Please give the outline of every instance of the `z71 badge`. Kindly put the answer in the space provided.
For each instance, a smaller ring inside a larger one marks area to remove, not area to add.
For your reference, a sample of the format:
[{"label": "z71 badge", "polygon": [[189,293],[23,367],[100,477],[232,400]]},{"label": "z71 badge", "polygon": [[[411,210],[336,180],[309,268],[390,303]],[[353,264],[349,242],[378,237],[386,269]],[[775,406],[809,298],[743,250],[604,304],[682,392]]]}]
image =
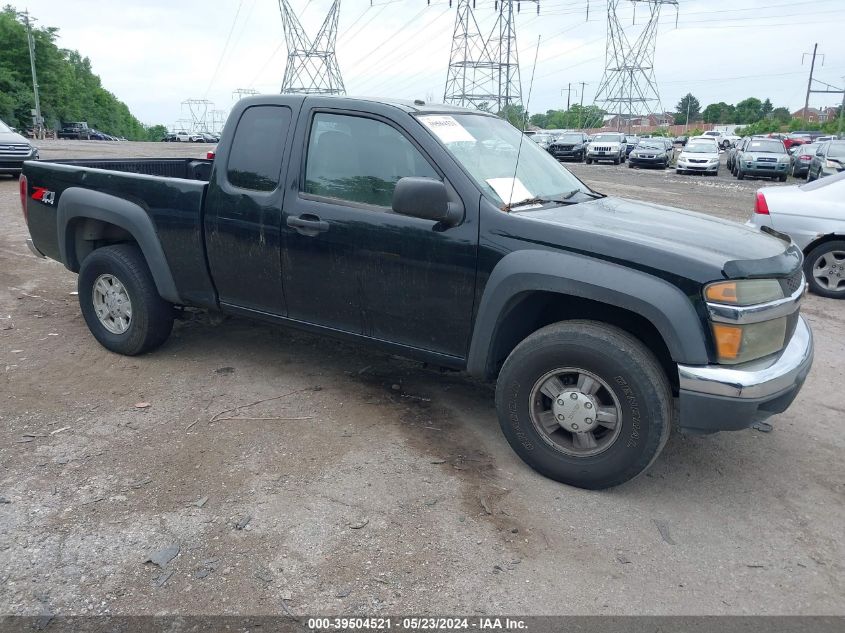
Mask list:
[{"label": "z71 badge", "polygon": [[47,190],[46,188],[38,187],[33,187],[32,200],[40,201],[48,205],[54,205],[55,199],[55,192]]}]

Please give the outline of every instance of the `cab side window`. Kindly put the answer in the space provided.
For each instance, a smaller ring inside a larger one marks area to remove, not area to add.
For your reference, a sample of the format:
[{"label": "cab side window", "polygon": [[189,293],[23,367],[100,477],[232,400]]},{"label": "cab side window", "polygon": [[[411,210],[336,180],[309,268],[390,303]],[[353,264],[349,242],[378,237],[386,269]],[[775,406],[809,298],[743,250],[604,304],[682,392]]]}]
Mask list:
[{"label": "cab side window", "polygon": [[377,120],[358,116],[318,113],[313,118],[307,153],[304,193],[356,203],[390,208],[396,183],[403,177],[412,176],[439,179],[439,175],[410,141],[393,127]]}]

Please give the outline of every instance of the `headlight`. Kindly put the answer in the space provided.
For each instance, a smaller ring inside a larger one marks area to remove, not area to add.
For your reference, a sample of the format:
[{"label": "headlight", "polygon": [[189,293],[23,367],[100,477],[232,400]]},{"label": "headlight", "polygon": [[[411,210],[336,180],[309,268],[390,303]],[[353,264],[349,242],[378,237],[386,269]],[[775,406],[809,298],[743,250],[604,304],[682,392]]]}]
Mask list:
[{"label": "headlight", "polygon": [[777,352],[783,348],[786,334],[787,322],[787,317],[782,317],[777,319],[744,325],[737,325],[722,323],[712,323],[712,330],[716,346],[718,361],[724,364],[737,364],[761,358]]},{"label": "headlight", "polygon": [[[720,322],[713,322],[711,326],[719,363],[736,364],[761,358],[777,352],[783,348],[787,327],[787,316],[774,319],[744,324]],[[742,307],[763,304],[783,298],[784,294],[779,281],[772,279],[725,281],[712,283],[706,286],[704,292],[705,299],[711,303]]]},{"label": "headlight", "polygon": [[746,306],[768,302],[783,298],[783,292],[779,282],[774,279],[755,279],[753,280],[725,281],[712,283],[705,287],[705,299],[712,302],[740,306]]}]

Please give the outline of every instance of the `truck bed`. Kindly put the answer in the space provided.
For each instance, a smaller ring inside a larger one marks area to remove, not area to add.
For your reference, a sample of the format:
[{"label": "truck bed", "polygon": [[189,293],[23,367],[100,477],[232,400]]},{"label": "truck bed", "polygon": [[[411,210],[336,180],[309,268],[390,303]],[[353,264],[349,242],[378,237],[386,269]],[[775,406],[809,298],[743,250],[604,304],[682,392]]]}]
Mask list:
[{"label": "truck bed", "polygon": [[[77,272],[85,251],[75,247],[86,237],[79,232],[79,224],[57,216],[77,213],[80,206],[102,205],[106,210],[112,205],[97,196],[103,195],[121,199],[133,205],[148,218],[184,302],[204,306],[214,305],[217,301],[205,259],[202,210],[212,164],[211,160],[180,158],[156,159],[103,159],[44,161],[29,161],[24,165],[30,191],[39,187],[55,194],[51,206],[30,200],[28,223],[34,246],[45,255],[61,262],[72,271]],[[64,223],[70,227],[64,232]]]}]

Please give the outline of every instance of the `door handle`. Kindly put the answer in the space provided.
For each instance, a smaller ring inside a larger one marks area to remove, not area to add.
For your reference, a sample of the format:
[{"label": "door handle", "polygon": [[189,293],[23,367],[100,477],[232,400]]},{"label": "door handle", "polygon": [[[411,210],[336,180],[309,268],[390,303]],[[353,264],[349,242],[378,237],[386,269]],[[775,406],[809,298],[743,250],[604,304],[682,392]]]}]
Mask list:
[{"label": "door handle", "polygon": [[310,236],[314,236],[318,234],[329,230],[329,223],[320,219],[319,217],[311,214],[304,214],[298,217],[288,216],[286,220],[287,226],[293,228],[302,235]]}]

